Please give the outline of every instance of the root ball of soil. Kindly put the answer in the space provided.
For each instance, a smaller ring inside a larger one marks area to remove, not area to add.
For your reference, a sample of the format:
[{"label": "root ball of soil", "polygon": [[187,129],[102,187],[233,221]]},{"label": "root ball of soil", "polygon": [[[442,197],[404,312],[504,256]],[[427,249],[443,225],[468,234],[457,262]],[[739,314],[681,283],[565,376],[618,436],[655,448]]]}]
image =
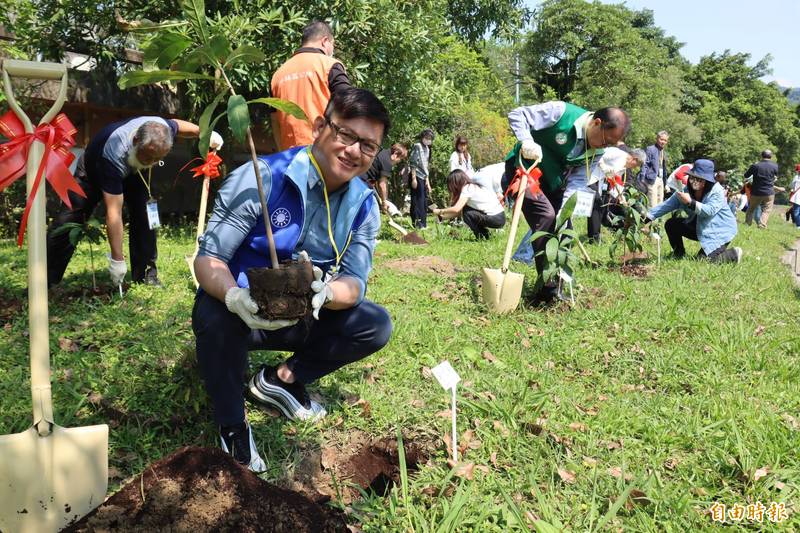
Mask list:
[{"label": "root ball of soil", "polygon": [[281,264],[281,268],[277,269],[267,268],[251,268],[247,270],[251,296],[259,306],[258,316],[270,320],[303,318],[311,312],[311,299],[313,295],[310,286],[313,280],[313,270],[311,262],[301,262],[289,261]]}]

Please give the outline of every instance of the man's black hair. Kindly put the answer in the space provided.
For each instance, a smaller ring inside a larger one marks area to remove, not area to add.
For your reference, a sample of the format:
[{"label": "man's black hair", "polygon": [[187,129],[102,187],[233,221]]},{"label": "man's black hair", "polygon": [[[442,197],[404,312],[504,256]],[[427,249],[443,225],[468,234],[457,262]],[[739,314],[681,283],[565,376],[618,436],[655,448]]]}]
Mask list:
[{"label": "man's black hair", "polygon": [[623,109],[616,107],[605,107],[594,112],[593,118],[599,118],[601,121],[601,128],[604,130],[613,130],[619,128],[623,128],[623,138],[629,133],[631,126],[631,122],[629,117]]},{"label": "man's black hair", "polygon": [[333,38],[333,33],[329,24],[323,21],[313,20],[303,28],[301,45],[327,37]]},{"label": "man's black hair", "polygon": [[388,112],[382,102],[371,91],[353,87],[337,91],[332,96],[324,112],[324,118],[329,121],[334,113],[341,119],[367,118],[381,123],[384,127],[382,141],[388,134],[391,123]]},{"label": "man's black hair", "polygon": [[773,157],[773,153],[771,150],[767,149],[766,148],[763,152],[762,150],[761,157],[764,159],[770,159]]}]

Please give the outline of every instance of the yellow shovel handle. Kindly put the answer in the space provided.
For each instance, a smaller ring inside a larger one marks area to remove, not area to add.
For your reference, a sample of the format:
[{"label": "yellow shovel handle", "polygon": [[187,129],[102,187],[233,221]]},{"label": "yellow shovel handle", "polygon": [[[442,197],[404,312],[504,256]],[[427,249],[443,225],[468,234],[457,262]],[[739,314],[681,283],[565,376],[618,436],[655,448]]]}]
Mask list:
[{"label": "yellow shovel handle", "polygon": [[[522,176],[515,202],[512,218],[512,222],[506,247],[501,271],[505,273],[508,271],[520,217],[522,204],[527,186],[527,174],[539,164],[540,160],[537,159],[525,172]],[[520,153],[520,165],[523,169],[522,158]]]}]

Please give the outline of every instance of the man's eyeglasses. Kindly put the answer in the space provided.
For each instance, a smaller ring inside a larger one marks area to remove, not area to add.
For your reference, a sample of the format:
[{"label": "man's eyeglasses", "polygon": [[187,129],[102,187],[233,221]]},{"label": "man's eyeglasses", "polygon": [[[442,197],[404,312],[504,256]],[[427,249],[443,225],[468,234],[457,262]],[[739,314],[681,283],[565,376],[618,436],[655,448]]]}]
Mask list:
[{"label": "man's eyeglasses", "polygon": [[351,146],[356,143],[359,143],[359,147],[362,154],[369,157],[375,157],[382,147],[378,144],[373,142],[359,137],[353,133],[346,130],[334,123],[330,120],[326,119],[327,122],[333,130],[336,140],[346,146]]}]

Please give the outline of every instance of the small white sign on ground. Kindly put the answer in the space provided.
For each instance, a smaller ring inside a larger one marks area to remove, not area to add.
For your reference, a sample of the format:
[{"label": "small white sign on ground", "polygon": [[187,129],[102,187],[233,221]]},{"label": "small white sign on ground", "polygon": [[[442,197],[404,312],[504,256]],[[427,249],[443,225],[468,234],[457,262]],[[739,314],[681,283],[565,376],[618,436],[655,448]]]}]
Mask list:
[{"label": "small white sign on ground", "polygon": [[458,459],[457,437],[456,410],[456,392],[457,384],[460,380],[459,376],[448,361],[446,360],[430,370],[442,387],[446,390],[451,390],[451,396],[452,432],[452,447],[453,461],[457,463]]}]

